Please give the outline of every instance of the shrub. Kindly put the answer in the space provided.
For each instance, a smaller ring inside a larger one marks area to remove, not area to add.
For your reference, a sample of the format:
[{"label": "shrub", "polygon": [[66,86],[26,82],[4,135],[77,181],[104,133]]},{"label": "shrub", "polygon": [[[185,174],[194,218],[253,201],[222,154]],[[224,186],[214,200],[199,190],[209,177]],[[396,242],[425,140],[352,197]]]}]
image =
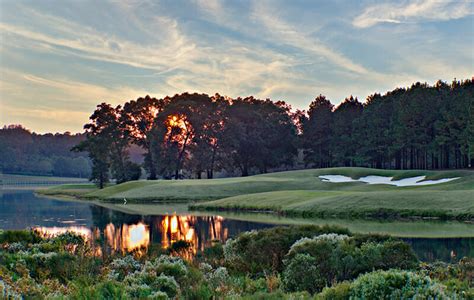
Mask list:
[{"label": "shrub", "polygon": [[317,267],[317,259],[307,254],[297,254],[289,263],[282,275],[282,281],[284,289],[290,292],[303,291],[307,291],[311,293],[314,293],[322,289],[326,284],[326,279],[321,274]]},{"label": "shrub", "polygon": [[141,266],[142,265],[131,256],[124,256],[126,257],[114,259],[110,264],[110,267],[109,278],[121,281],[123,280],[125,276],[136,271],[140,270]]},{"label": "shrub", "polygon": [[265,272],[281,272],[283,269],[283,258],[288,252],[291,246],[298,240],[305,237],[313,237],[317,235],[328,233],[349,234],[349,230],[334,226],[290,226],[286,227],[278,227],[240,234],[235,240],[228,240],[224,248],[224,255],[227,266],[234,271],[256,275],[262,274]]},{"label": "shrub", "polygon": [[119,299],[117,300],[124,299],[128,299],[127,296],[126,291],[123,285],[117,282],[113,281],[106,281],[95,285],[85,286],[77,289],[67,298],[74,299],[107,299]]},{"label": "shrub", "polygon": [[393,268],[408,269],[412,269],[416,268],[419,262],[413,250],[410,245],[402,241],[390,240],[383,243],[382,254],[382,267],[385,269]]},{"label": "shrub", "polygon": [[[314,267],[319,273],[318,279],[323,280],[321,283],[310,285],[303,284],[294,286],[290,291],[300,291],[305,290],[313,293],[335,281],[350,280],[355,278],[360,274],[377,269],[402,268],[413,268],[417,265],[417,260],[409,245],[399,241],[388,240],[382,244],[371,242],[361,244],[357,243],[346,235],[327,234],[311,238],[304,238],[297,241],[291,246],[285,260],[285,270],[284,275],[288,273],[287,269],[291,266],[295,267],[296,262],[293,262],[297,256],[302,254],[309,255],[312,259]],[[304,289],[303,286],[309,286],[310,289]],[[289,279],[284,277],[284,282]],[[304,261],[307,265],[309,260]],[[300,259],[299,263],[303,263]]]},{"label": "shrub", "polygon": [[[127,292],[130,297],[140,298],[151,297],[155,292],[160,291],[166,293],[168,297],[173,298],[177,296],[179,292],[179,286],[174,276],[180,278],[184,278],[187,273],[187,269],[183,262],[180,258],[164,256],[161,256],[153,261],[147,261],[141,269],[125,276],[123,281],[126,287]],[[162,294],[154,294],[157,297]]]},{"label": "shrub", "polygon": [[37,233],[31,230],[8,230],[0,232],[0,244],[7,243],[11,243],[20,242],[25,244],[32,243],[37,243],[41,241],[42,239]]},{"label": "shrub", "polygon": [[445,287],[433,281],[427,276],[420,275],[409,271],[391,270],[387,271],[376,271],[362,275],[355,280],[351,286],[351,297],[358,299],[424,299],[428,298],[433,299],[444,299],[449,297],[445,293]]},{"label": "shrub", "polygon": [[221,265],[223,264],[224,260],[224,248],[221,242],[214,242],[210,247],[206,247],[203,252],[199,252],[197,257],[195,258],[199,261],[205,262],[210,264],[214,266]]},{"label": "shrub", "polygon": [[174,277],[177,281],[181,281],[188,274],[188,270],[183,260],[179,257],[174,257],[162,255],[155,260],[154,263],[155,272],[158,274],[163,274]]},{"label": "shrub", "polygon": [[50,242],[59,244],[60,245],[70,245],[68,244],[77,245],[84,245],[85,241],[84,237],[73,232],[67,232],[63,233],[51,239]]},{"label": "shrub", "polygon": [[332,300],[345,300],[350,298],[351,286],[350,282],[345,281],[340,283],[339,283],[331,287],[325,287],[320,294],[317,295],[317,299]]}]

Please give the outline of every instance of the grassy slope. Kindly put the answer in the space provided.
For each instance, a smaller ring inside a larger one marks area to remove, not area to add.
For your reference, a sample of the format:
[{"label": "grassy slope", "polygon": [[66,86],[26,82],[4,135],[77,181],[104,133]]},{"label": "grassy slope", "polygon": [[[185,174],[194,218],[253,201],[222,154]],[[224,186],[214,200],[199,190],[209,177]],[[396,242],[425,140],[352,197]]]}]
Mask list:
[{"label": "grassy slope", "polygon": [[[228,210],[268,210],[280,212],[290,215],[317,216],[401,218],[402,217],[436,217],[450,219],[474,219],[474,173],[469,171],[423,172],[425,171],[399,171],[377,170],[354,168],[342,168],[338,169],[318,170],[307,170],[293,175],[300,177],[306,176],[319,183],[316,189],[274,191],[265,193],[245,194],[193,205],[193,209]],[[452,182],[436,185],[417,187],[396,187],[384,185],[368,185],[357,183],[324,183],[313,177],[323,174],[338,174],[357,178],[367,175],[393,176],[399,179],[419,175],[425,175],[430,179],[457,177],[462,177]],[[292,176],[291,172],[278,173],[277,176]]]},{"label": "grassy slope", "polygon": [[[327,216],[386,217],[421,216],[468,219],[474,218],[474,171],[407,171],[379,170],[363,168],[333,168],[331,169],[317,169],[282,172],[239,178],[231,178],[208,180],[152,181],[136,181],[108,187],[102,190],[84,190],[61,188],[49,192],[58,194],[71,192],[82,198],[123,201],[124,197],[130,202],[154,202],[177,201],[189,202],[207,200],[207,202],[192,205],[197,209],[218,209],[269,210],[304,216]],[[424,175],[429,179],[456,177],[462,177],[452,182],[437,185],[417,187],[399,187],[383,185],[369,185],[362,183],[332,183],[322,182],[317,176],[330,174],[345,175],[354,178],[370,175],[392,176],[396,179]]]},{"label": "grassy slope", "polygon": [[282,191],[236,196],[200,204],[195,204],[192,208],[199,209],[262,210],[270,210],[292,215],[315,216],[324,217],[328,216],[351,217],[388,217],[392,216],[401,217],[438,217],[452,219],[469,219],[474,218],[474,191],[470,190],[458,191],[403,190],[399,191],[347,192],[293,191]]}]

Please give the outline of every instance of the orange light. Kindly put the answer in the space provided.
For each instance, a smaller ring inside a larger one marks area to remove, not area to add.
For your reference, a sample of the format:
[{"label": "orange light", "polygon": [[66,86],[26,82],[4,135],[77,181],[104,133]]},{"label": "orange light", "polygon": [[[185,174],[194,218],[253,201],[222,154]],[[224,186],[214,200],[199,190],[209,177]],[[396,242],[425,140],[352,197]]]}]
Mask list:
[{"label": "orange light", "polygon": [[122,232],[123,250],[132,251],[143,248],[148,248],[150,241],[149,231],[148,226],[141,222],[135,225],[128,225],[124,224],[123,227]]},{"label": "orange light", "polygon": [[84,241],[88,241],[92,238],[92,233],[90,229],[86,227],[82,226],[71,226],[67,227],[36,227],[32,229],[35,231],[41,236],[45,238],[50,238],[69,232],[71,232],[81,236],[86,240]]},{"label": "orange light", "polygon": [[176,215],[172,216],[171,219],[170,225],[171,231],[170,229],[171,234],[179,232],[178,231],[178,219]]}]

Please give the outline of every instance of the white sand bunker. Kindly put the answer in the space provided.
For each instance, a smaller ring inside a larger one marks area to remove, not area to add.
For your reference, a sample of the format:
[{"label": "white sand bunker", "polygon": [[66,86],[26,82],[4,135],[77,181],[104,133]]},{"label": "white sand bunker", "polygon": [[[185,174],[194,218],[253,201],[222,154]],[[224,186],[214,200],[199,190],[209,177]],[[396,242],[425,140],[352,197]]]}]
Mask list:
[{"label": "white sand bunker", "polygon": [[339,183],[348,182],[361,182],[369,184],[385,184],[397,186],[416,186],[431,185],[443,183],[459,179],[459,177],[451,178],[447,178],[435,180],[425,180],[426,176],[419,176],[401,179],[402,180],[393,180],[393,177],[377,176],[368,176],[362,177],[358,179],[353,179],[349,177],[341,175],[323,175],[318,177],[325,182]]}]

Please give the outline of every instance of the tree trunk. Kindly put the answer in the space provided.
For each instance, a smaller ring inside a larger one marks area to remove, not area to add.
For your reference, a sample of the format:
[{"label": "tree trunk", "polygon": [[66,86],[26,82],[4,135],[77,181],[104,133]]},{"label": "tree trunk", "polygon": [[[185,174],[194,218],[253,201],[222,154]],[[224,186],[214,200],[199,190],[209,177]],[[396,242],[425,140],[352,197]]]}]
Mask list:
[{"label": "tree trunk", "polygon": [[248,171],[248,167],[247,164],[244,164],[242,170],[242,177],[245,177],[249,175]]},{"label": "tree trunk", "polygon": [[175,179],[178,179],[179,173],[179,171],[181,167],[181,163],[184,153],[186,149],[187,141],[190,135],[190,133],[188,133],[183,143],[183,148],[179,153],[177,160],[175,174]]}]

